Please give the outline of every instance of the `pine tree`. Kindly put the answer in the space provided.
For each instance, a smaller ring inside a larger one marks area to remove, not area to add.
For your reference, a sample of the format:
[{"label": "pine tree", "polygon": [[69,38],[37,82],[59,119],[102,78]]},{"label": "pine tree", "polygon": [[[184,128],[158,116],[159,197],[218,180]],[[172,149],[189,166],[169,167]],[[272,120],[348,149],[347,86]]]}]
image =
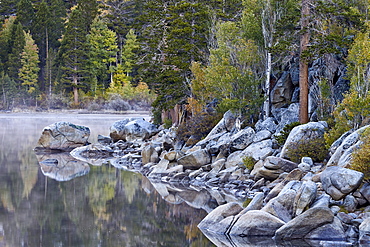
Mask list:
[{"label": "pine tree", "polygon": [[60,50],[59,51],[62,62],[62,66],[64,81],[72,85],[74,98],[74,103],[77,107],[79,103],[78,90],[83,79],[87,74],[85,70],[88,52],[87,51],[87,34],[89,33],[91,24],[97,13],[97,2],[93,0],[81,0],[75,9],[73,9],[66,27],[66,32],[63,38]]},{"label": "pine tree", "polygon": [[112,78],[113,68],[116,62],[117,53],[118,49],[117,42],[117,38],[115,32],[109,30],[106,24],[100,19],[97,19],[93,22],[91,30],[87,38],[89,45],[89,71],[92,77],[92,81],[91,90],[95,96],[97,88],[104,89],[108,87],[109,83],[105,83],[107,78]]},{"label": "pine tree", "polygon": [[127,76],[129,76],[133,69],[133,68],[137,62],[137,54],[135,53],[139,47],[138,41],[133,29],[130,29],[126,36],[125,43],[123,47],[122,54],[122,67]]},{"label": "pine tree", "polygon": [[19,78],[22,83],[22,85],[25,89],[27,94],[33,98],[37,97],[38,85],[38,73],[40,69],[38,66],[39,62],[38,52],[38,48],[33,39],[29,32],[25,34],[25,43],[24,50],[21,54],[21,66],[22,66],[19,70]]},{"label": "pine tree", "polygon": [[31,0],[20,0],[17,4],[17,19],[22,25],[25,31],[27,31],[31,30],[35,20],[35,10]]},{"label": "pine tree", "polygon": [[18,84],[18,88],[20,91],[21,87],[21,86],[19,82],[18,77],[19,70],[21,66],[20,59],[21,59],[20,55],[23,51],[25,44],[25,37],[21,22],[20,24],[19,22],[18,24],[16,20],[13,26],[12,24],[11,34],[11,38],[9,41],[9,47],[11,47],[11,50],[9,54],[8,53],[8,58],[5,65],[5,73]]}]

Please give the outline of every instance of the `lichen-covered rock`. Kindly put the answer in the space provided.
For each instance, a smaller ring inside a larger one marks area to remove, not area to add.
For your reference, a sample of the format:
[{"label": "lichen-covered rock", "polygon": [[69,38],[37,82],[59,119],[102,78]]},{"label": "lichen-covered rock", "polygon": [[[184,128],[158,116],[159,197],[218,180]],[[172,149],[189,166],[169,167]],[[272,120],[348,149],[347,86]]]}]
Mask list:
[{"label": "lichen-covered rock", "polygon": [[126,119],[114,122],[110,128],[110,137],[115,141],[122,140],[131,142],[138,141],[142,141],[147,139],[159,132],[155,125],[148,122],[143,119],[139,118],[140,119],[132,119],[130,120]]},{"label": "lichen-covered rock", "polygon": [[361,143],[360,138],[362,132],[368,128],[369,128],[369,126],[365,126],[361,128],[352,133],[349,132],[344,135],[335,142],[333,144],[330,151],[334,152],[330,158],[327,164],[327,166],[338,166],[348,168],[349,162],[351,158],[353,152],[360,144]]},{"label": "lichen-covered rock", "polygon": [[248,127],[238,132],[230,137],[230,148],[233,150],[242,150],[249,146],[253,141],[253,139],[255,135],[255,130],[250,127]]},{"label": "lichen-covered rock", "polygon": [[90,135],[90,130],[88,127],[77,125],[67,122],[57,122],[48,126],[43,129],[42,134],[35,149],[38,150],[46,149],[47,150],[53,150],[70,151],[77,147],[79,147],[87,144],[88,139]]},{"label": "lichen-covered rock", "polygon": [[309,122],[309,123],[297,126],[293,128],[288,137],[283,147],[281,152],[280,157],[285,158],[290,158],[288,154],[290,149],[297,147],[297,146],[302,140],[307,141],[308,144],[310,140],[313,140],[324,137],[325,129],[327,126],[326,122]]},{"label": "lichen-covered rock", "polygon": [[335,166],[331,166],[326,168],[321,174],[320,178],[322,183],[322,186],[326,193],[330,195],[334,200],[339,200],[343,198],[350,193],[357,189],[363,180],[364,174],[360,172],[349,169],[339,167]]}]

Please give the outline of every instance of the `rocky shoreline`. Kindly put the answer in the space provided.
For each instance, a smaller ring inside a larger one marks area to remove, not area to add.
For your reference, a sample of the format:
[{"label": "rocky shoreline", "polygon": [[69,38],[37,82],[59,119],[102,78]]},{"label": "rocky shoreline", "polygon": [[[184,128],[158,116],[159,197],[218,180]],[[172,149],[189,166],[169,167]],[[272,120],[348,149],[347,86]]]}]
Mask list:
[{"label": "rocky shoreline", "polygon": [[[218,246],[238,246],[254,242],[269,245],[298,240],[310,246],[317,246],[317,241],[325,241],[333,246],[368,245],[370,241],[370,184],[363,180],[363,173],[348,169],[351,153],[361,143],[360,134],[367,126],[352,133],[348,133],[334,143],[331,147],[327,162],[315,163],[311,157],[303,157],[297,162],[291,162],[289,151],[302,140],[309,142],[323,137],[327,127],[326,122],[312,122],[294,127],[283,146],[278,145],[276,137],[287,122],[276,123],[272,117],[260,122],[253,127],[241,128],[237,116],[228,111],[224,117],[205,139],[191,146],[177,140],[175,129],[159,129],[142,119],[128,119],[116,122],[110,127],[110,136],[99,136],[97,143],[87,145],[88,128],[64,122],[56,123],[45,128],[36,149],[43,173],[53,173],[53,169],[57,169],[59,174],[63,174],[58,168],[58,158],[51,158],[48,154],[52,149],[69,153],[74,159],[94,165],[110,164],[120,169],[125,169],[141,173],[148,178],[164,199],[172,203],[185,202],[195,207],[204,209],[210,214],[197,226]],[[83,175],[87,168],[81,171],[76,168],[76,173],[63,176],[67,179]],[[246,164],[254,161],[251,167]]]}]

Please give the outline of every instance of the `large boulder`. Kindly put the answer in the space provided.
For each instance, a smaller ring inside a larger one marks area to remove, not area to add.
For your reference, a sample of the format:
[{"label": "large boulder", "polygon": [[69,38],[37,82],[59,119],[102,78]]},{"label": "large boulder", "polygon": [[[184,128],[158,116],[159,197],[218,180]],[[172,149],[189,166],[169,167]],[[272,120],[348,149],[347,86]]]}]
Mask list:
[{"label": "large boulder", "polygon": [[211,158],[207,150],[203,149],[200,149],[193,152],[189,153],[182,157],[178,159],[178,163],[181,165],[183,165],[184,169],[197,169],[204,165],[208,164],[211,162]]},{"label": "large boulder", "polygon": [[365,126],[361,128],[352,133],[343,135],[343,137],[338,140],[339,141],[334,142],[331,148],[331,152],[333,152],[333,153],[327,164],[327,166],[338,166],[348,168],[350,159],[351,159],[353,151],[358,147],[361,143],[360,137],[362,132],[368,128],[370,126]]},{"label": "large boulder", "polygon": [[288,108],[274,108],[273,107],[272,112],[274,116],[276,120],[277,119],[279,123],[276,129],[276,133],[277,133],[281,132],[286,125],[291,123],[299,121],[298,117],[299,115],[299,103],[292,103],[294,104],[290,104]]},{"label": "large boulder", "polygon": [[210,213],[198,224],[198,228],[211,230],[213,229],[215,224],[219,223],[222,220],[230,216],[232,216],[238,214],[243,209],[238,203],[234,202],[231,202],[220,206],[215,209]]},{"label": "large boulder", "polygon": [[129,119],[121,120],[114,122],[110,128],[110,136],[115,142],[119,140],[130,141],[128,142],[142,141],[147,139],[159,132],[155,125],[152,124],[143,119],[140,118],[136,119]]},{"label": "large boulder", "polygon": [[288,152],[290,151],[288,150],[294,148],[304,140],[305,142],[309,143],[310,140],[315,140],[319,138],[323,138],[324,136],[325,130],[327,126],[326,122],[309,122],[309,123],[297,126],[293,128],[288,137],[283,147],[281,152],[280,157],[285,158],[289,158]]},{"label": "large boulder", "polygon": [[275,240],[279,241],[283,240],[300,239],[305,238],[305,236],[315,229],[325,224],[332,223],[334,219],[334,215],[330,209],[325,207],[315,207],[308,210],[293,219],[278,229],[275,234]]},{"label": "large boulder", "polygon": [[276,230],[283,226],[284,222],[278,218],[266,212],[258,210],[251,210],[242,215],[238,220],[232,227],[228,235],[235,235],[244,237],[251,236],[273,236]]},{"label": "large boulder", "polygon": [[349,169],[339,167],[335,166],[331,166],[326,168],[321,174],[320,176],[322,187],[325,191],[328,194],[335,200],[339,200],[343,198],[350,193],[356,190],[360,185],[363,179],[364,175],[363,173]]},{"label": "large boulder", "polygon": [[87,144],[90,134],[90,130],[88,127],[77,125],[67,122],[57,122],[48,126],[43,129],[42,134],[35,149],[40,150],[46,149],[47,150],[51,150],[70,151],[77,147],[79,147]]},{"label": "large boulder", "polygon": [[236,114],[229,110],[229,111],[226,112],[223,117],[219,122],[210,132],[205,139],[206,140],[207,140],[212,136],[216,134],[227,132],[229,132],[235,129],[236,125],[238,126],[241,123],[238,123],[239,120],[237,114]]}]

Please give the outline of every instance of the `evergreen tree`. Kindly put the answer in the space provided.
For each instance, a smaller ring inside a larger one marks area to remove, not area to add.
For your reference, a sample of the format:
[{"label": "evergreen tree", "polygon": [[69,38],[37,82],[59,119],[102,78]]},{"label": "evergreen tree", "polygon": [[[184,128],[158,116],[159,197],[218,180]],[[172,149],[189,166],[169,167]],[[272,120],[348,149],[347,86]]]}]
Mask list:
[{"label": "evergreen tree", "polygon": [[66,27],[66,32],[63,38],[60,50],[59,51],[62,62],[62,66],[64,81],[73,86],[74,103],[77,107],[79,103],[78,90],[83,79],[87,74],[85,70],[88,52],[87,51],[87,34],[89,33],[91,24],[98,12],[97,6],[97,2],[93,0],[81,0],[75,9],[73,9]]},{"label": "evergreen tree", "polygon": [[2,30],[0,32],[0,71],[4,71],[7,70],[6,64],[7,64],[8,59],[9,55],[11,52],[12,46],[11,48],[12,32],[13,28],[16,18],[15,16],[11,16],[11,17],[5,20]]},{"label": "evergreen tree", "polygon": [[19,1],[17,4],[17,19],[22,25],[25,31],[27,31],[31,30],[35,20],[35,10],[31,1],[32,0],[19,0]]},{"label": "evergreen tree", "polygon": [[8,55],[8,60],[6,61],[5,68],[5,73],[18,84],[18,88],[20,91],[21,87],[20,82],[19,83],[18,76],[19,70],[21,66],[21,64],[20,59],[21,59],[20,55],[23,51],[25,44],[25,37],[21,22],[20,24],[19,22],[18,24],[16,20],[13,26],[12,24],[11,34],[11,38],[9,41],[9,47],[11,47],[11,51]]},{"label": "evergreen tree", "polygon": [[19,78],[22,83],[22,85],[25,89],[26,93],[33,98],[37,97],[38,86],[37,81],[38,83],[38,73],[40,69],[38,66],[39,62],[38,52],[38,48],[29,32],[25,34],[25,43],[24,50],[21,54],[21,66],[22,66],[19,70]]},{"label": "evergreen tree", "polygon": [[133,69],[133,68],[137,62],[137,54],[135,53],[139,47],[138,41],[133,29],[130,29],[126,36],[125,43],[123,47],[122,56],[122,67],[127,76],[129,76]]},{"label": "evergreen tree", "polygon": [[106,24],[100,19],[97,19],[93,22],[91,30],[87,38],[89,45],[89,71],[92,77],[91,90],[94,96],[98,88],[103,89],[108,87],[109,83],[105,83],[107,78],[112,78],[113,68],[116,62],[117,53],[118,49],[117,42],[117,38],[115,32],[109,30]]},{"label": "evergreen tree", "polygon": [[1,0],[0,5],[0,23],[4,20],[10,17],[10,16],[14,16],[14,15],[16,12],[16,4],[17,0]]}]

